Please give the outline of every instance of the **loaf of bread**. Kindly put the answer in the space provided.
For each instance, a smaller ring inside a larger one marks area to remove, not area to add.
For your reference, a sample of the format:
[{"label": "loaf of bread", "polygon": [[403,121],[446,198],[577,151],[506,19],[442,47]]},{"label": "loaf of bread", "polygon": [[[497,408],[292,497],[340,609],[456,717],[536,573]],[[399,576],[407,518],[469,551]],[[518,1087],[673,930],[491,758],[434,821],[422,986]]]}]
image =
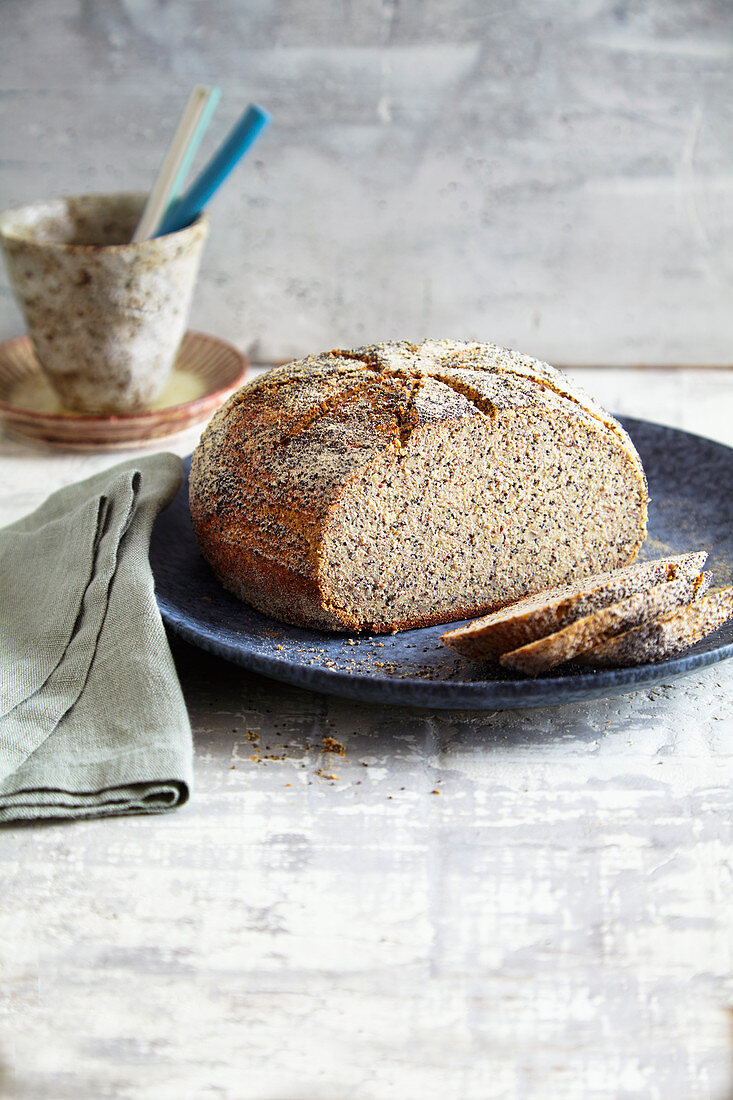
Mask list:
[{"label": "loaf of bread", "polygon": [[640,459],[624,429],[555,368],[493,345],[429,340],[417,345],[401,342],[327,352],[278,368],[242,388],[214,416],[191,460],[190,504],[194,527],[202,552],[226,587],[259,610],[289,623],[334,631],[391,631],[468,618],[549,587],[632,563],[645,536],[647,489]]}]

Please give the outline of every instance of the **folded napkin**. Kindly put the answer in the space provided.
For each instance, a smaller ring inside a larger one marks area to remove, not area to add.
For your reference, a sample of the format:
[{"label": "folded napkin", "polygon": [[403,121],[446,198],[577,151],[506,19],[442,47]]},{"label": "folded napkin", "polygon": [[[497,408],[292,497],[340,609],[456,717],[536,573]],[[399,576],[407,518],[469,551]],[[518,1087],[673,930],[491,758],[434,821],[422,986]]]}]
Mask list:
[{"label": "folded napkin", "polygon": [[189,720],[154,595],[148,552],[151,529],[157,512],[171,501],[181,481],[181,461],[173,454],[156,454],[125,463],[54,493],[37,511],[0,531],[0,822],[160,812],[180,805],[188,799],[192,772],[192,747]]}]

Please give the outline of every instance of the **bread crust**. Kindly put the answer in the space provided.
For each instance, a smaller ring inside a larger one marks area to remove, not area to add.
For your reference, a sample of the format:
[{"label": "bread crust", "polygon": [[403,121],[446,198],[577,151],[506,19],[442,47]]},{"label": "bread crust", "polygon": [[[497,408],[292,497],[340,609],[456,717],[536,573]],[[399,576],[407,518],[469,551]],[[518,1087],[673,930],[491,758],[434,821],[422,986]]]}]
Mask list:
[{"label": "bread crust", "polygon": [[623,428],[554,368],[496,346],[448,341],[426,341],[418,345],[401,342],[351,350],[339,349],[280,367],[239,390],[213,417],[192,459],[190,498],[192,520],[202,551],[223,583],[238,596],[268,614],[299,625],[335,631],[375,630],[385,632],[471,617],[517,598],[513,590],[490,599],[469,589],[442,609],[425,607],[372,619],[368,610],[345,605],[326,583],[333,570],[333,530],[344,529],[344,514],[371,474],[397,463],[405,470],[416,454],[416,441],[450,436],[470,441],[471,433],[505,435],[509,425],[543,423],[549,438],[564,431],[572,448],[574,439],[592,440],[623,469],[633,499],[628,502],[630,534],[613,563],[614,567],[634,559],[645,533],[647,490],[640,460]]}]

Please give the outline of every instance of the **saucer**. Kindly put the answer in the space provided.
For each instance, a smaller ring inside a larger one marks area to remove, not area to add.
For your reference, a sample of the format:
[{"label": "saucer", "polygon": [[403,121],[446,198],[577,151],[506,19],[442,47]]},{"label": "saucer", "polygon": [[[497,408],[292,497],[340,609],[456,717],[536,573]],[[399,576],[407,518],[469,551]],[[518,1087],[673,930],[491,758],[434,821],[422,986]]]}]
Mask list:
[{"label": "saucer", "polygon": [[89,415],[65,409],[39,366],[29,335],[0,342],[0,420],[8,432],[21,439],[79,451],[118,449],[149,444],[209,419],[214,410],[244,381],[248,365],[247,357],[230,344],[212,336],[189,331],[184,336],[163,394],[149,408],[139,413],[114,416]]}]

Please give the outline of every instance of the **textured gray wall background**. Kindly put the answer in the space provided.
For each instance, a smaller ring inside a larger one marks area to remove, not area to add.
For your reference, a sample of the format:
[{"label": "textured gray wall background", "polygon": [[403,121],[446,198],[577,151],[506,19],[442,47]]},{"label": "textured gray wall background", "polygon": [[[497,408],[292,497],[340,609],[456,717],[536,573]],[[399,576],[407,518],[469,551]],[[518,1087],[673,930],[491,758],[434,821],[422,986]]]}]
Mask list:
[{"label": "textured gray wall background", "polygon": [[[153,0],[0,0],[0,205],[61,193],[149,187],[189,89],[198,79],[219,82],[225,93],[201,155],[206,157],[250,99],[271,109],[275,123],[212,206],[213,226],[191,324],[232,339],[260,358],[281,358],[329,346],[394,337],[448,336],[489,338],[562,363],[733,362],[733,4],[720,0]],[[23,324],[4,281],[0,291],[0,337],[20,332]]]}]

